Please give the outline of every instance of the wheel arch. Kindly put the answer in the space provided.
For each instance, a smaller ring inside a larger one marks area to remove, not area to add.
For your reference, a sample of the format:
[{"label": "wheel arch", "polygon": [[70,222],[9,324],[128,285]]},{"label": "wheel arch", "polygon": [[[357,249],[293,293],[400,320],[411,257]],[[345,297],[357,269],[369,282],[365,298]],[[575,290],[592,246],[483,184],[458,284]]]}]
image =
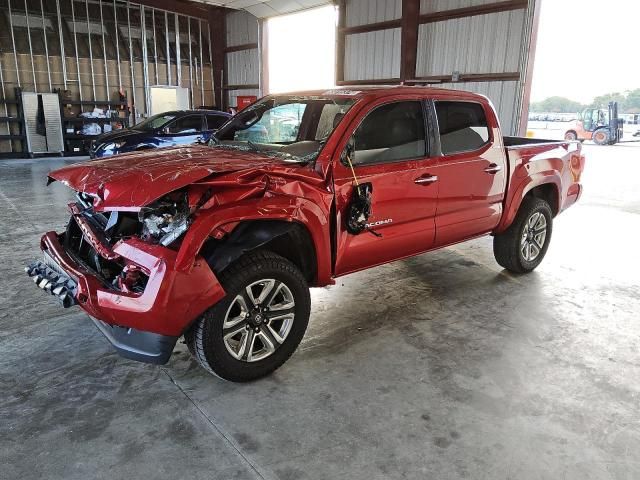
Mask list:
[{"label": "wheel arch", "polygon": [[527,191],[525,198],[530,196],[544,200],[548,203],[552,211],[554,218],[559,213],[560,203],[560,192],[556,183],[551,181],[549,182],[537,185]]},{"label": "wheel arch", "polygon": [[550,204],[554,218],[560,211],[561,206],[560,193],[561,179],[557,173],[549,171],[530,177],[516,188],[516,191],[509,202],[505,205],[503,219],[493,233],[502,233],[512,224],[525,198],[531,196],[544,199]]},{"label": "wheel arch", "polygon": [[289,260],[297,266],[310,284],[316,284],[318,275],[317,266],[317,254],[311,233],[305,225],[299,222],[273,219],[274,220],[246,220],[238,223],[229,235],[220,240],[211,237],[205,241],[200,251],[200,255],[205,259],[214,273],[218,275],[244,254],[259,249],[265,249],[277,254]]}]

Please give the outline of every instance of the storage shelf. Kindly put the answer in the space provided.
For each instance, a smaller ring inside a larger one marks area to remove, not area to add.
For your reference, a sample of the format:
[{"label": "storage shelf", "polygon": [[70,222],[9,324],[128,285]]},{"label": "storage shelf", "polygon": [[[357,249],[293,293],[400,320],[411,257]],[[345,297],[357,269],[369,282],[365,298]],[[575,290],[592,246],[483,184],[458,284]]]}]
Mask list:
[{"label": "storage shelf", "polygon": [[101,135],[102,134],[94,135],[73,134],[68,133],[64,133],[64,138],[70,140],[87,140],[94,139]]},{"label": "storage shelf", "polygon": [[118,106],[127,106],[127,102],[111,101],[76,101],[74,100],[68,101],[61,99],[61,105],[77,105],[84,106],[91,105],[98,106],[96,105]]},{"label": "storage shelf", "polygon": [[63,122],[76,123],[110,123],[114,122],[127,123],[128,119],[121,117],[99,118],[77,117],[63,117]]},{"label": "storage shelf", "polygon": [[22,140],[26,138],[26,136],[24,135],[6,135],[2,134],[4,135],[0,135],[0,140]]}]

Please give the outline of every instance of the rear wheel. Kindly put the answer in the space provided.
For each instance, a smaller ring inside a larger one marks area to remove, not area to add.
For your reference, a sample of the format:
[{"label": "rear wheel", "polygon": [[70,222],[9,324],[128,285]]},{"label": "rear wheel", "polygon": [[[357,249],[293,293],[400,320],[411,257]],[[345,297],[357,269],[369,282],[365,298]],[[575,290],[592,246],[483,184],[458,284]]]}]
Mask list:
[{"label": "rear wheel", "polygon": [[310,297],[306,280],[297,267],[285,258],[268,251],[249,252],[219,275],[220,280],[227,294],[225,298],[202,315],[185,335],[186,342],[195,358],[207,371],[227,380],[240,382],[253,380],[268,375],[283,364],[294,352],[305,333],[310,313]]},{"label": "rear wheel", "polygon": [[564,136],[565,140],[570,141],[574,141],[578,139],[577,133],[574,131],[567,131]]},{"label": "rear wheel", "polygon": [[552,229],[552,212],[548,203],[544,200],[533,197],[527,197],[523,201],[521,206],[512,225],[504,232],[495,236],[493,244],[495,260],[504,268],[515,273],[526,273],[535,269],[542,261],[547,251],[551,237]]},{"label": "rear wheel", "polygon": [[610,133],[608,129],[599,129],[595,131],[594,132],[592,138],[593,142],[598,145],[608,145],[610,142],[611,138]]}]

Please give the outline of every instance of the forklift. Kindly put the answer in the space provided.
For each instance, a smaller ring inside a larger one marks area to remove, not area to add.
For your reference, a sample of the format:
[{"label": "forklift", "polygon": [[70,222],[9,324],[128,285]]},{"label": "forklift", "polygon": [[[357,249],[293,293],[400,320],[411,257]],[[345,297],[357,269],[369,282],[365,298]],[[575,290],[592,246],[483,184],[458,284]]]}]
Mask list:
[{"label": "forklift", "polygon": [[578,118],[565,134],[564,138],[567,140],[591,140],[598,145],[613,145],[621,141],[623,137],[623,130],[624,120],[618,117],[618,102],[609,102],[608,106],[608,110],[589,108],[578,114]]}]

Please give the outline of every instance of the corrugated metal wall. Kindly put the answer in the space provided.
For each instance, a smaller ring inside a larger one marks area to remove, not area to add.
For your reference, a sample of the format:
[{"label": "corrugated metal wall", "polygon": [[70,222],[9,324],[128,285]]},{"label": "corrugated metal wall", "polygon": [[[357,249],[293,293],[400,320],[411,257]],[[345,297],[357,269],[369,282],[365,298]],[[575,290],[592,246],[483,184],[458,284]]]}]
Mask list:
[{"label": "corrugated metal wall", "polygon": [[350,0],[346,6],[346,26],[350,27],[375,23],[401,18],[401,0]]},{"label": "corrugated metal wall", "polygon": [[[516,134],[519,128],[523,102],[526,94],[526,79],[536,0],[420,0],[419,15],[408,18],[409,12],[403,17],[401,0],[388,1],[378,0],[342,0],[342,11],[346,17],[341,22],[344,50],[342,57],[344,63],[338,67],[338,85],[353,82],[425,84],[449,88],[470,90],[488,96],[497,108],[505,133]],[[416,41],[415,30],[407,32],[411,24],[417,29],[417,41],[415,45],[415,76],[413,71],[412,61],[403,59],[402,55],[413,48],[412,42]],[[415,3],[414,12],[419,8]]]},{"label": "corrugated metal wall", "polygon": [[362,80],[400,78],[400,28],[348,35],[345,40],[345,55],[344,76],[345,80]]},{"label": "corrugated metal wall", "polygon": [[[226,93],[227,105],[235,107],[237,103],[237,95],[252,95],[259,96],[260,71],[261,67],[258,44],[259,30],[258,19],[246,11],[234,11],[226,15],[226,46],[228,51],[226,55]],[[238,47],[243,48],[234,51]]]},{"label": "corrugated metal wall", "polygon": [[517,112],[514,107],[517,103],[518,99],[519,85],[519,81],[495,81],[493,82],[469,82],[445,83],[438,85],[438,87],[459,90],[470,91],[487,96],[493,103],[501,123],[502,130],[507,134],[507,132],[516,132],[518,125],[517,121],[518,117]]},{"label": "corrugated metal wall", "polygon": [[[344,45],[344,80],[352,81],[359,80],[374,80],[400,78],[400,59],[401,33],[399,28],[389,28],[370,32],[346,34]],[[344,25],[348,27],[355,27],[394,20],[401,18],[402,0],[350,0],[346,2]]]},{"label": "corrugated metal wall", "polygon": [[495,73],[518,72],[522,45],[525,16],[525,10],[510,11],[423,24],[419,26],[416,75],[420,77],[438,75],[450,75],[455,71],[462,73]]}]

